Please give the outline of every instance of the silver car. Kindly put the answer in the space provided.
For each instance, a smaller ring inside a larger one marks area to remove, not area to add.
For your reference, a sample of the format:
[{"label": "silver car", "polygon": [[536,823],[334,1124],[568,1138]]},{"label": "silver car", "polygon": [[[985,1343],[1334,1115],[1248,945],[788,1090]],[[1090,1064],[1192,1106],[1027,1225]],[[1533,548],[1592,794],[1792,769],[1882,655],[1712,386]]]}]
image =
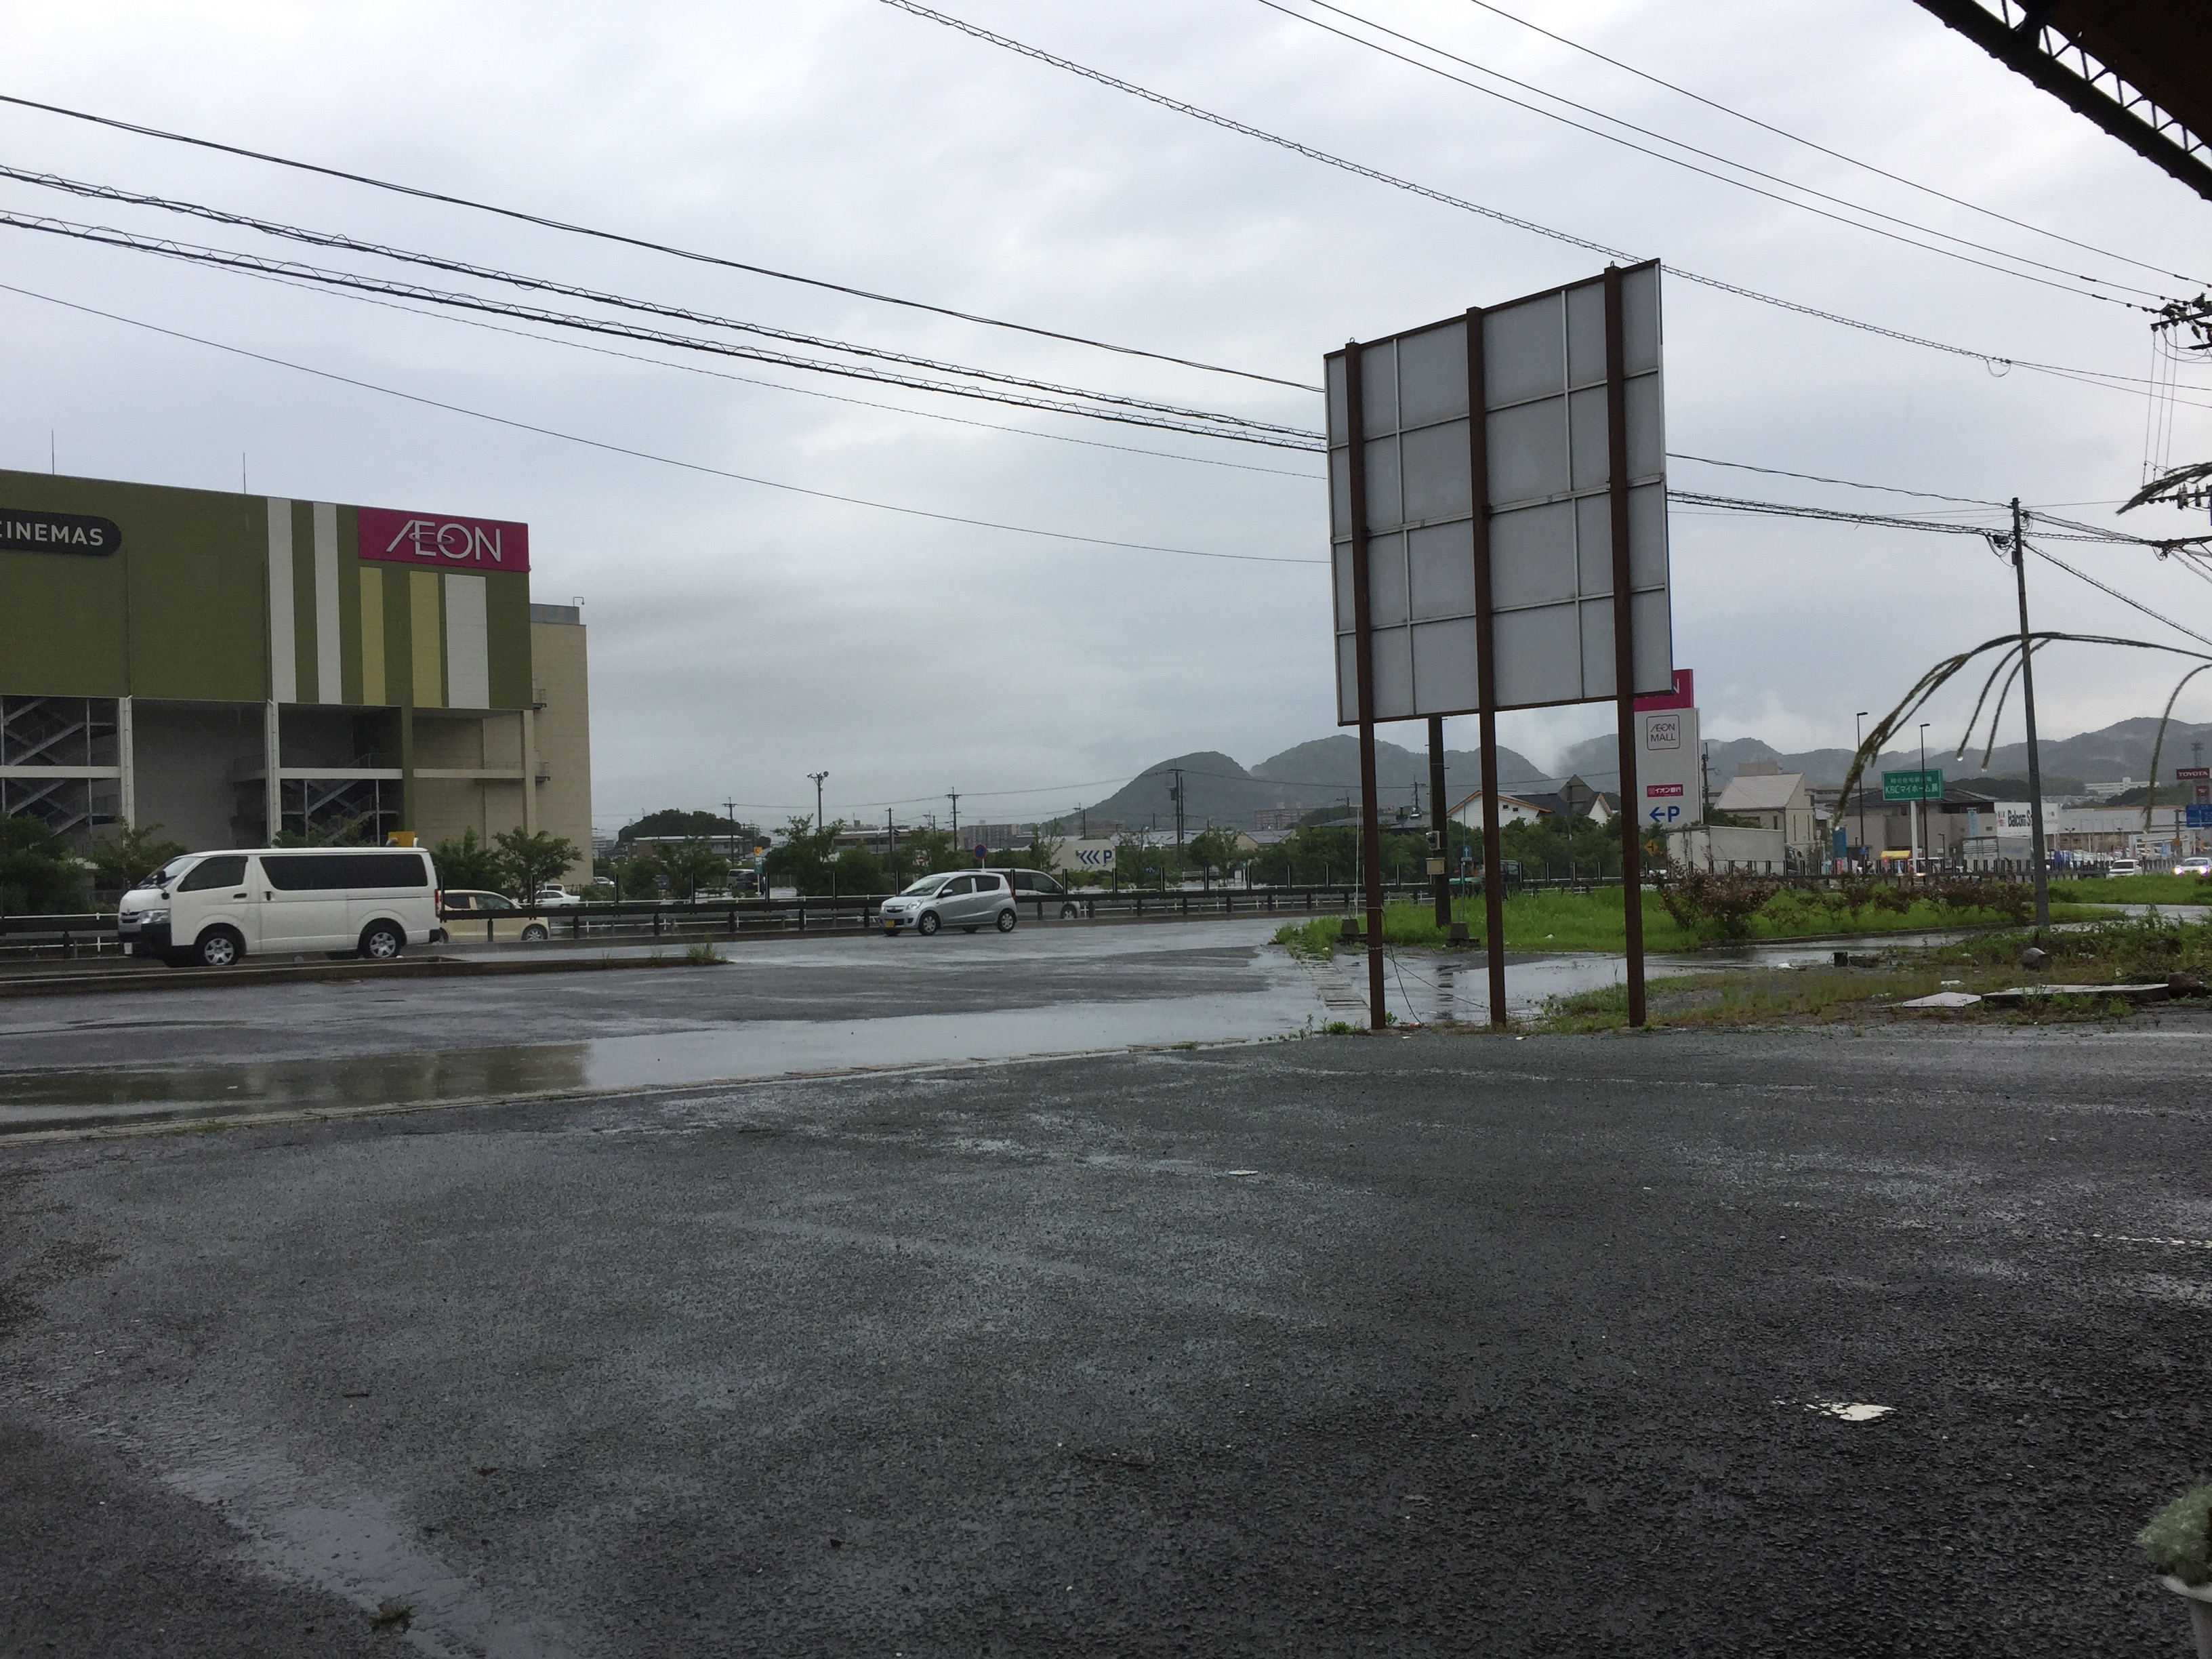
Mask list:
[{"label": "silver car", "polygon": [[1001,933],[1012,932],[1018,922],[1014,898],[1003,872],[982,870],[925,876],[881,906],[878,917],[885,934],[893,936],[909,926],[923,936],[935,934],[943,926],[957,926],[971,934],[989,925]]}]

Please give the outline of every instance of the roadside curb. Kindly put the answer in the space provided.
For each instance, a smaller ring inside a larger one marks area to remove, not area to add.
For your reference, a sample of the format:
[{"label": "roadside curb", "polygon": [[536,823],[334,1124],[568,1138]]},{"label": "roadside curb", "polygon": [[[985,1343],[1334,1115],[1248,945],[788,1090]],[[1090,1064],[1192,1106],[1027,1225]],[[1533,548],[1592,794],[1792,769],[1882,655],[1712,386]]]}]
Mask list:
[{"label": "roadside curb", "polygon": [[0,1000],[64,994],[114,993],[131,990],[173,991],[300,982],[344,981],[385,978],[466,977],[710,965],[690,962],[683,955],[641,957],[537,958],[510,961],[437,957],[386,963],[360,962],[156,973],[116,969],[95,974],[0,977]]}]

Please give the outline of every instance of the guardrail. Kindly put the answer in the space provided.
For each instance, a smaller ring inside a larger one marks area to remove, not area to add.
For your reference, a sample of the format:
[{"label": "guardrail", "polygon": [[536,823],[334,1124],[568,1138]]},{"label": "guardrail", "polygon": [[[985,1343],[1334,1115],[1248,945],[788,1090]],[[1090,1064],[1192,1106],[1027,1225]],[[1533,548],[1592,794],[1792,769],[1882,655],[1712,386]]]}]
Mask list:
[{"label": "guardrail", "polygon": [[[767,931],[800,933],[861,930],[875,927],[885,894],[716,900],[596,902],[564,906],[521,906],[482,917],[483,939],[509,937],[517,920],[539,920],[555,939],[735,937]],[[1021,896],[1017,908],[1024,920],[1055,921],[1065,905],[1078,906],[1083,918],[1177,918],[1357,911],[1364,902],[1358,885],[1281,888],[1071,890],[1061,896]],[[112,911],[63,915],[0,916],[0,954],[71,957],[120,954]],[[453,944],[477,943],[478,917],[456,914],[444,923]],[[1426,882],[1385,888],[1390,899],[1426,898]]]}]

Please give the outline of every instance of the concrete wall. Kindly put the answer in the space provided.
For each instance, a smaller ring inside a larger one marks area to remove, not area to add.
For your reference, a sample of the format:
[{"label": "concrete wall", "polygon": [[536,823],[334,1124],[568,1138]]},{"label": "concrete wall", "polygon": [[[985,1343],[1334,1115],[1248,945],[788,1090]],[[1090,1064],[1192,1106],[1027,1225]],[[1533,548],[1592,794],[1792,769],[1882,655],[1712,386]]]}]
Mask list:
[{"label": "concrete wall", "polygon": [[263,752],[263,703],[195,704],[139,698],[133,707],[137,823],[162,825],[161,835],[195,850],[264,844],[260,784],[240,787],[229,780],[233,763],[243,759],[258,767]]},{"label": "concrete wall", "polygon": [[532,622],[532,654],[540,703],[534,722],[538,781],[535,784],[539,830],[568,838],[582,850],[583,857],[567,872],[568,885],[587,884],[591,878],[592,804],[586,629],[580,623]]},{"label": "concrete wall", "polygon": [[1674,832],[1668,836],[1668,855],[1672,863],[1697,870],[1737,871],[1780,875],[1785,872],[1787,842],[1782,830],[1712,826]]}]

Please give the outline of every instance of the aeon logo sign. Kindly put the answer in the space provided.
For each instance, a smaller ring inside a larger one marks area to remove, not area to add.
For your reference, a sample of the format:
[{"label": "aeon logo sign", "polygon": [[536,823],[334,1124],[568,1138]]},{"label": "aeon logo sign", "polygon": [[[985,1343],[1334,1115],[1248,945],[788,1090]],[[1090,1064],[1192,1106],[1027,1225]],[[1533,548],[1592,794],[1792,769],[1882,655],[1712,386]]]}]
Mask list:
[{"label": "aeon logo sign", "polygon": [[365,559],[466,571],[528,572],[528,527],[525,524],[364,507],[358,509],[359,556]]}]

